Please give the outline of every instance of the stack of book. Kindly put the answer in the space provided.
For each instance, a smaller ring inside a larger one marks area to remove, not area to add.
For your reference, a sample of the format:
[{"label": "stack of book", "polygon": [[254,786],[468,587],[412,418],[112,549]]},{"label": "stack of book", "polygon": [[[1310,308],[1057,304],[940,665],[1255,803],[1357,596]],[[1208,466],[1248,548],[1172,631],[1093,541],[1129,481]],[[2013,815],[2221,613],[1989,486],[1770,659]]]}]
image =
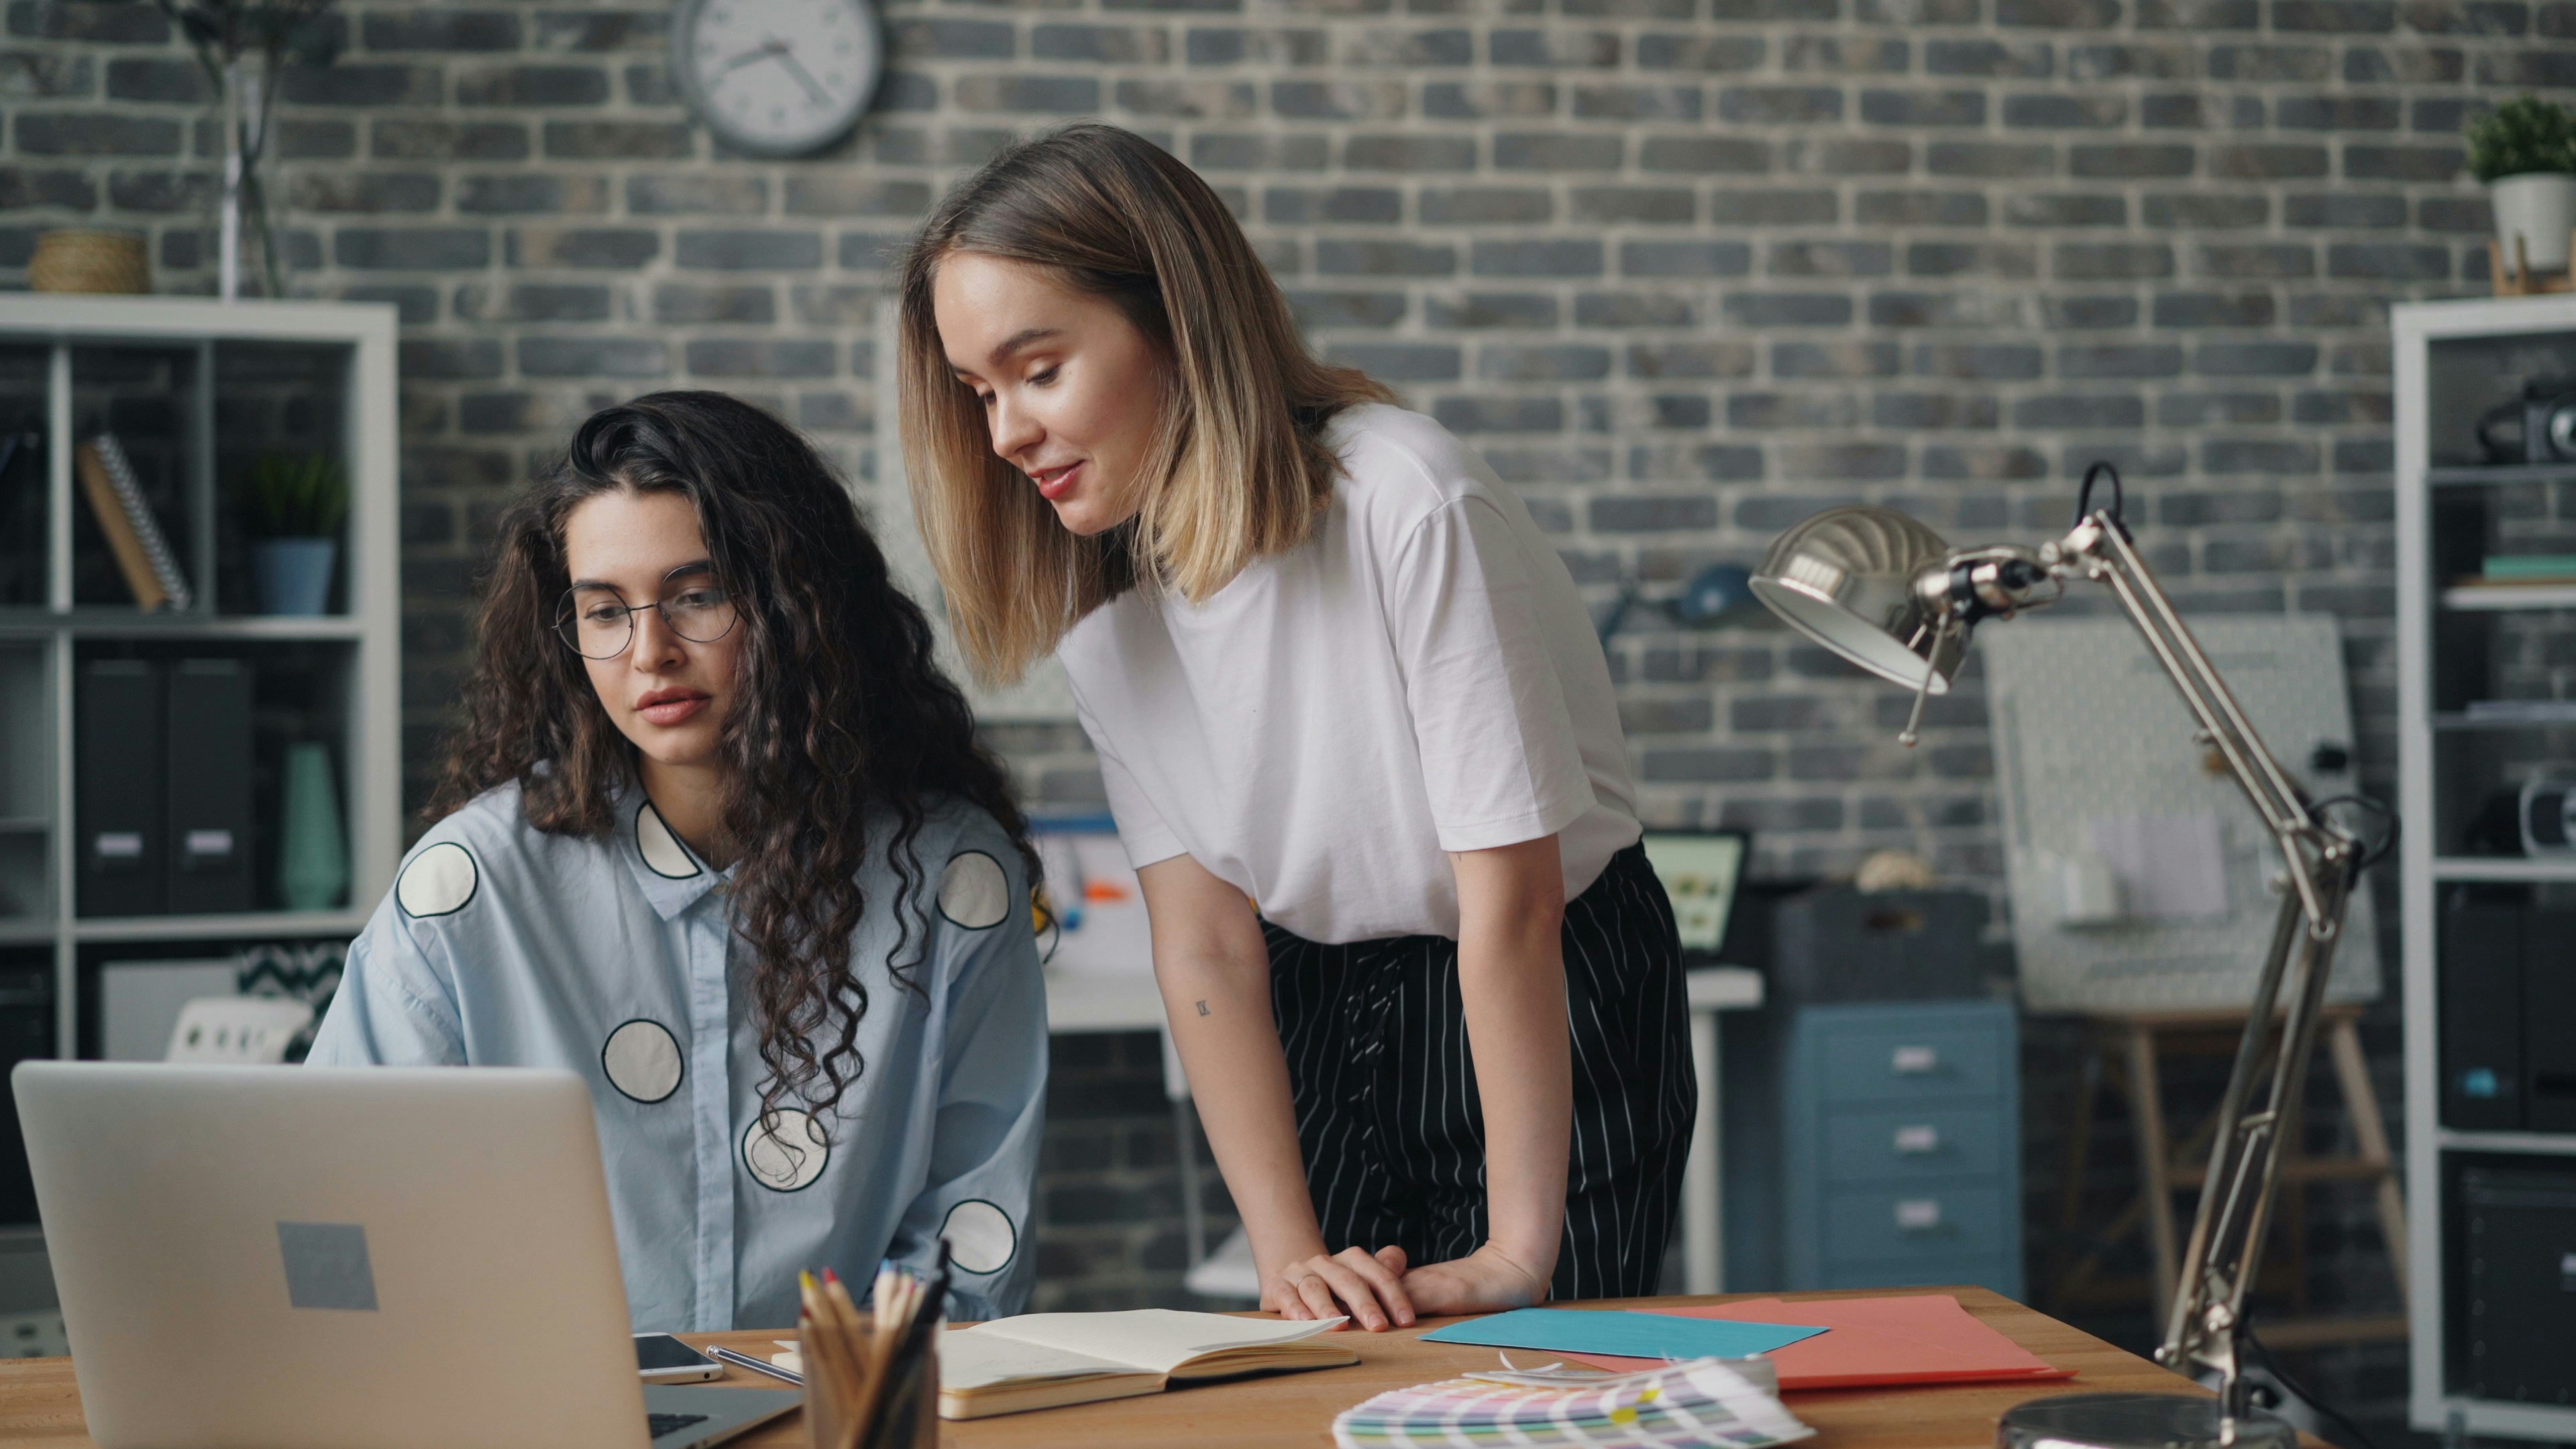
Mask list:
[{"label": "stack of book", "polygon": [[2486,581],[2493,583],[2533,582],[2561,582],[2576,578],[2576,555],[2563,554],[2492,555],[2484,560],[2483,575]]},{"label": "stack of book", "polygon": [[134,469],[115,435],[103,432],[76,449],[75,462],[87,502],[106,539],[117,566],[140,608],[148,612],[167,607],[184,612],[193,606],[193,593],[161,528],[147,502]]}]

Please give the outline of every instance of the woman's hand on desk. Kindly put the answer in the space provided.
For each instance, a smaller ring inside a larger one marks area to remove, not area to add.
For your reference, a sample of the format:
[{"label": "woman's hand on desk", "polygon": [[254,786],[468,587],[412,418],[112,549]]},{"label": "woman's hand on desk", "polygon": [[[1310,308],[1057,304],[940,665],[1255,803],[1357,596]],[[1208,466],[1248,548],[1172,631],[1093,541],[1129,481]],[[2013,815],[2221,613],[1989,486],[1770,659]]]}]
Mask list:
[{"label": "woman's hand on desk", "polygon": [[1371,1332],[1412,1325],[1416,1312],[1406,1287],[1406,1255],[1400,1247],[1388,1246],[1372,1255],[1355,1246],[1333,1255],[1316,1255],[1292,1261],[1263,1286],[1262,1307],[1290,1320],[1312,1320],[1346,1315]]},{"label": "woman's hand on desk", "polygon": [[1426,1265],[1403,1274],[1402,1285],[1418,1314],[1433,1316],[1500,1311],[1534,1305],[1547,1297],[1547,1283],[1542,1277],[1498,1251],[1490,1242],[1465,1258]]},{"label": "woman's hand on desk", "polygon": [[1293,1261],[1264,1286],[1263,1307],[1295,1321],[1347,1315],[1369,1332],[1412,1325],[1417,1317],[1492,1312],[1533,1305],[1547,1297],[1547,1280],[1489,1244],[1465,1258],[1409,1269],[1405,1251],[1391,1245],[1369,1255],[1356,1247],[1331,1256],[1319,1255]]}]

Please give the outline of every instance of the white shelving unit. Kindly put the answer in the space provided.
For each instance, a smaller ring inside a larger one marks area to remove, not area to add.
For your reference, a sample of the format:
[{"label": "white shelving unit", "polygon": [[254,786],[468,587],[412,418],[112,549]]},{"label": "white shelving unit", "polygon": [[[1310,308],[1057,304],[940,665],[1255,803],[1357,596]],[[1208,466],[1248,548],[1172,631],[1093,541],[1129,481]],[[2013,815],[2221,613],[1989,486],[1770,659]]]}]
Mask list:
[{"label": "white shelving unit", "polygon": [[[0,952],[20,962],[51,948],[58,1055],[76,1056],[83,1040],[84,952],[96,948],[264,940],[317,940],[354,935],[390,881],[401,850],[396,312],[390,305],[298,302],[225,304],[197,298],[0,295],[0,366],[16,391],[1,399],[23,421],[42,403],[42,554],[22,526],[35,515],[24,456],[0,487],[0,545],[17,597],[0,592]],[[324,682],[309,727],[331,743],[350,858],[348,904],[331,910],[111,917],[80,915],[76,893],[75,700],[79,663],[100,653],[141,651],[174,657],[192,647],[251,661],[290,659]],[[263,411],[304,419],[343,461],[351,493],[339,564],[340,612],[311,618],[251,615],[238,562],[222,545],[225,454],[274,443],[250,430]],[[196,596],[190,610],[147,613],[99,594],[97,561],[77,552],[82,498],[74,476],[73,447],[99,414],[135,407],[166,426],[153,436],[180,487],[165,525]],[[101,378],[144,371],[147,358],[169,382],[133,385],[138,402],[105,392]]]},{"label": "white shelving unit", "polygon": [[2576,586],[2560,585],[2459,587],[2440,590],[2438,606],[2446,610],[2483,612],[2550,611],[2576,607]]},{"label": "white shelving unit", "polygon": [[2466,716],[2461,699],[2445,699],[2443,641],[2474,615],[2481,629],[2576,630],[2576,586],[2460,586],[2437,529],[2437,509],[2482,499],[2498,520],[2520,517],[2505,500],[2515,491],[2576,482],[2576,464],[2474,466],[2474,425],[2482,410],[2516,396],[2522,377],[2576,374],[2576,296],[2412,304],[2392,308],[2396,400],[2396,491],[2402,916],[2406,1152],[2410,1206],[2411,1422],[2422,1431],[2576,1441],[2576,1407],[2473,1396],[2452,1357],[2463,1307],[2449,1257],[2461,1234],[2451,1177],[2464,1159],[2529,1158],[2536,1167],[2576,1154],[2576,1133],[2456,1130],[2442,1125],[2437,941],[2441,889],[2457,882],[2576,886],[2576,859],[2467,855],[2463,834],[2477,800],[2462,797],[2528,770],[2507,747],[2508,732],[2576,729],[2576,721],[2500,721]]}]

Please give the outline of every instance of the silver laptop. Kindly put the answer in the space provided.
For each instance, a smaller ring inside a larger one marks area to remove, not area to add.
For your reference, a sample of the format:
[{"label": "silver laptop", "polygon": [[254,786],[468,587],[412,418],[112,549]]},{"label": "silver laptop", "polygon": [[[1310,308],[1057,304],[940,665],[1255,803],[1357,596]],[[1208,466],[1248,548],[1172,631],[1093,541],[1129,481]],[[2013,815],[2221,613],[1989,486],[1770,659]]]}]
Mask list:
[{"label": "silver laptop", "polygon": [[254,1444],[284,1449],[451,1449],[457,1445],[692,1449],[733,1437],[798,1405],[792,1390],[642,1385],[638,1373],[589,1092],[574,1073],[536,1070],[259,1067],[24,1062],[11,1075],[89,1431],[103,1449],[203,1449]]}]

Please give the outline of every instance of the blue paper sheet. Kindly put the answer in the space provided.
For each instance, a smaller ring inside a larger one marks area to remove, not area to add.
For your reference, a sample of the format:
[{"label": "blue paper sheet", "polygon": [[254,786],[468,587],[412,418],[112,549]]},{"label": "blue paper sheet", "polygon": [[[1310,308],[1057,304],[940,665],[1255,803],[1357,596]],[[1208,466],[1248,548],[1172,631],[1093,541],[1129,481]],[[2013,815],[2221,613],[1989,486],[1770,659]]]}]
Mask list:
[{"label": "blue paper sheet", "polygon": [[1706,1356],[1739,1357],[1768,1352],[1827,1331],[1823,1327],[1689,1318],[1630,1312],[1527,1308],[1463,1322],[1421,1336],[1427,1341],[1558,1352],[1576,1352],[1646,1358],[1687,1359]]}]

